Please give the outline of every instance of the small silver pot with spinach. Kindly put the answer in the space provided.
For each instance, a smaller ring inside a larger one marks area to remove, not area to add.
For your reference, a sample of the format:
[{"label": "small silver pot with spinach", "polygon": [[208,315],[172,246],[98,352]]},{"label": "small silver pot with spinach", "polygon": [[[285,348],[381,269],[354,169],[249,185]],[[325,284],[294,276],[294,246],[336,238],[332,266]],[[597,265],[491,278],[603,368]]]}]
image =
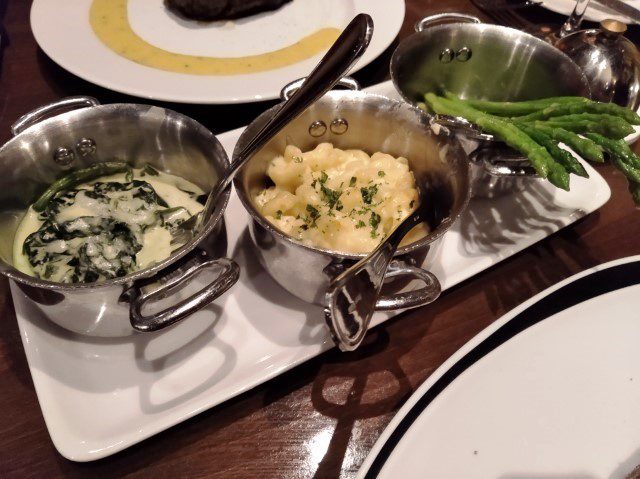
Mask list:
[{"label": "small silver pot with spinach", "polygon": [[[13,266],[13,245],[17,227],[33,201],[55,181],[71,172],[105,162],[124,162],[135,168],[150,165],[153,169],[184,178],[206,192],[214,186],[228,165],[227,155],[213,134],[194,120],[171,110],[148,105],[126,104],[100,105],[95,99],[87,97],[71,97],[39,108],[19,119],[12,128],[13,138],[0,149],[0,238],[0,272],[15,282],[21,291],[34,302],[50,320],[66,329],[86,335],[114,337],[127,336],[137,331],[154,331],[170,325],[204,307],[231,287],[239,278],[239,268],[232,260],[225,258],[226,244],[223,216],[229,197],[228,189],[212,213],[203,220],[203,227],[193,239],[173,252],[169,257],[144,269],[100,282],[70,283],[54,282],[25,274]],[[195,292],[185,290],[193,277],[205,270],[215,278],[203,288]],[[147,307],[171,294],[171,305],[159,311],[145,314]],[[60,114],[63,109],[73,110]]]}]

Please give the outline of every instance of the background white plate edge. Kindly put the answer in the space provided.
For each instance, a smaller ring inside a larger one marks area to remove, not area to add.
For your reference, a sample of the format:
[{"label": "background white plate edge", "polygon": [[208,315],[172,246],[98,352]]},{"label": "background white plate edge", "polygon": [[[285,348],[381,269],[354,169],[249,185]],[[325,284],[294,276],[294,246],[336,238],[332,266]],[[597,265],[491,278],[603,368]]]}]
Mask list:
[{"label": "background white plate edge", "polygon": [[[178,95],[150,94],[141,89],[125,87],[126,85],[118,84],[114,86],[77,66],[55,58],[38,28],[33,27],[37,23],[38,13],[37,9],[42,2],[52,0],[34,0],[30,12],[30,25],[32,33],[38,45],[49,59],[70,73],[84,80],[100,87],[124,94],[152,100],[189,104],[241,104],[272,100],[279,98],[280,89],[290,82],[296,79],[285,74],[281,85],[269,94],[233,96],[225,95],[205,98],[194,96],[188,93],[182,93]],[[371,63],[391,45],[399,33],[403,23],[406,12],[405,0],[384,0],[388,2],[395,2],[392,9],[393,15],[384,18],[394,21],[383,30],[374,26],[374,36],[369,47],[362,57],[352,68],[349,73],[353,74]],[[187,81],[190,75],[164,71],[130,62],[142,72],[146,69],[150,74],[173,75],[176,82]],[[249,78],[253,75],[238,75],[226,77],[234,81],[242,81],[242,77]],[[255,75],[277,72],[282,68],[259,73]],[[315,55],[316,62],[322,55]],[[223,77],[212,76],[214,79]],[[121,57],[115,53],[111,52],[115,56]],[[284,68],[295,66],[295,64]],[[363,0],[354,0],[358,2]]]},{"label": "background white plate edge", "polygon": [[544,290],[513,309],[492,323],[467,342],[443,363],[416,389],[390,422],[385,428],[362,464],[356,476],[360,479],[364,477],[382,448],[407,414],[434,384],[464,356],[497,330],[510,321],[520,313],[550,294],[579,279],[599,271],[627,263],[635,262],[640,260],[640,255],[631,256],[610,261],[585,270],[570,277]]},{"label": "background white plate edge", "polygon": [[[593,2],[587,8],[584,18],[586,21],[598,22],[608,18],[614,19],[632,25],[637,23],[637,22],[621,14],[610,14],[599,11],[599,9],[594,7]],[[543,0],[540,6],[553,12],[563,15],[569,15],[572,11],[575,5],[575,0]],[[640,8],[640,4],[636,2],[627,2],[631,7]]]}]

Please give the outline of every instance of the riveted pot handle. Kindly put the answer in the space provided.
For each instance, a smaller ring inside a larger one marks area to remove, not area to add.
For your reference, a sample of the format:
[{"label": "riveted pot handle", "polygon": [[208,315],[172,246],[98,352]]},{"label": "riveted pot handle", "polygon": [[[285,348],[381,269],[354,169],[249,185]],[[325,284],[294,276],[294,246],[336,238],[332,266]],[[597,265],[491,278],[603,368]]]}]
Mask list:
[{"label": "riveted pot handle", "polygon": [[[437,299],[441,290],[440,283],[432,273],[404,263],[403,261],[390,259],[389,255],[395,250],[395,246],[383,243],[368,256],[351,266],[331,280],[325,294],[324,305],[325,320],[334,341],[342,351],[353,351],[358,347],[364,338],[375,310],[391,310],[411,308],[427,304]],[[422,288],[414,291],[382,297],[378,296],[385,279],[406,275],[422,280],[426,285]],[[400,238],[404,235],[400,230],[396,230]]]},{"label": "riveted pot handle", "polygon": [[535,169],[531,166],[526,157],[518,154],[506,154],[498,149],[490,147],[482,147],[473,151],[469,156],[470,161],[482,167],[486,173],[494,177],[501,178],[526,177],[527,178],[539,178]]},{"label": "riveted pot handle", "polygon": [[[152,284],[141,287],[134,284],[125,294],[130,302],[130,321],[133,328],[138,331],[145,332],[155,331],[171,325],[187,317],[205,306],[220,296],[236,283],[239,277],[239,267],[233,260],[225,258],[211,259],[204,251],[200,251],[193,260],[189,261],[186,265],[167,275],[159,278]],[[148,303],[156,299],[160,299],[182,288],[187,281],[204,269],[213,269],[218,271],[218,275],[214,281],[196,293],[157,313],[143,315],[142,308]]]},{"label": "riveted pot handle", "polygon": [[[293,81],[284,86],[281,91],[280,96],[281,100],[286,101],[290,98],[293,93],[299,89],[304,81],[305,81],[306,77],[304,77]],[[354,91],[359,91],[361,87],[358,81],[351,77],[347,76],[340,79],[335,84],[341,86]]]},{"label": "riveted pot handle", "polygon": [[516,177],[539,178],[538,174],[532,166],[526,165],[515,165],[505,161],[502,162],[498,161],[484,161],[483,166],[485,171],[492,176],[499,178]]},{"label": "riveted pot handle", "polygon": [[86,96],[75,96],[71,97],[67,97],[57,101],[39,107],[20,117],[11,127],[11,131],[14,137],[34,124],[40,121],[47,116],[49,116],[61,110],[71,110],[81,108],[98,106],[100,104],[98,100],[92,97]]},{"label": "riveted pot handle", "polygon": [[431,15],[423,18],[416,23],[415,28],[416,32],[420,32],[429,26],[436,23],[454,22],[473,23],[482,23],[480,19],[474,16],[460,13],[449,12]]},{"label": "riveted pot handle", "polygon": [[494,141],[495,139],[493,135],[485,134],[472,124],[462,117],[458,117],[447,115],[435,114],[430,119],[430,124],[436,124],[454,132],[463,134],[466,138],[483,141]]},{"label": "riveted pot handle", "polygon": [[436,300],[439,296],[441,292],[441,286],[439,281],[433,273],[417,267],[404,264],[400,262],[395,261],[390,264],[384,279],[387,279],[402,276],[410,276],[423,282],[424,286],[415,290],[390,295],[380,296],[376,303],[376,311],[388,311],[401,309],[414,308],[426,305]]}]

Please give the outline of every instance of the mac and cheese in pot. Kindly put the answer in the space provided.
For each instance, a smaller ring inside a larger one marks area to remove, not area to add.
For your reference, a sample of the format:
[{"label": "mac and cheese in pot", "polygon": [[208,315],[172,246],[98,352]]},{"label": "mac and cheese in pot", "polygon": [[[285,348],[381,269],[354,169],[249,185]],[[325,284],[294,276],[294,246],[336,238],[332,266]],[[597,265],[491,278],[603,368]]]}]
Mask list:
[{"label": "mac and cheese in pot", "polygon": [[[274,157],[268,165],[267,174],[274,184],[258,192],[254,199],[257,209],[271,223],[288,235],[308,245],[346,253],[366,253],[372,250],[404,219],[417,207],[419,196],[414,177],[405,158],[377,152],[370,155],[361,150],[343,150],[336,148],[330,143],[321,143],[315,149],[305,152],[292,145],[287,146],[283,155]],[[429,229],[423,224],[416,227],[405,239],[403,243],[408,244],[427,234]]]}]

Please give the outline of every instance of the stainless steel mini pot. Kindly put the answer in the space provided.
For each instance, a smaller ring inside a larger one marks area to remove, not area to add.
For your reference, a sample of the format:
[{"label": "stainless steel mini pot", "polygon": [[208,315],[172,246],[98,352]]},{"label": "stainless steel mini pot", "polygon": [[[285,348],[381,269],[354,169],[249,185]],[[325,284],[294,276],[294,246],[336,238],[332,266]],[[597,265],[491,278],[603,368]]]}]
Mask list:
[{"label": "stainless steel mini pot", "polygon": [[[476,17],[457,13],[442,13],[423,18],[415,26],[416,33],[401,42],[393,54],[390,65],[391,77],[396,89],[405,100],[413,104],[423,101],[423,93],[447,91],[457,94],[461,97],[497,101],[520,101],[555,96],[573,95],[591,97],[588,82],[579,67],[567,56],[546,42],[524,32],[503,26],[484,24]],[[481,133],[462,119],[435,115],[434,121],[473,140],[480,151],[470,156],[472,163],[472,191],[475,196],[492,197],[521,189],[533,178],[537,178],[534,169],[523,163],[523,157],[511,154],[501,155],[499,151],[488,151],[496,145],[493,136]]]},{"label": "stainless steel mini pot", "polygon": [[[362,149],[370,154],[379,151],[407,158],[417,181],[428,182],[430,194],[424,201],[431,205],[432,215],[430,219],[431,233],[418,241],[400,248],[387,274],[389,278],[403,276],[407,279],[420,279],[424,286],[416,290],[385,295],[377,303],[378,310],[393,310],[421,306],[438,297],[440,286],[436,276],[420,267],[428,264],[438,240],[456,220],[467,205],[469,194],[469,173],[468,160],[457,140],[452,137],[438,137],[430,131],[428,117],[419,109],[406,103],[358,91],[332,91],[327,94],[286,127],[249,161],[234,179],[234,185],[243,204],[251,216],[250,231],[260,262],[276,281],[291,293],[307,302],[322,304],[329,281],[365,255],[349,254],[305,245],[286,235],[269,223],[256,209],[253,198],[267,183],[267,165],[275,156],[281,155],[288,144],[293,144],[305,151],[313,148],[321,142],[330,142],[341,149]],[[239,139],[235,152],[240,151],[244,144],[256,133],[279,106],[275,106],[253,121]],[[283,98],[287,97],[296,86],[295,82],[283,90]],[[352,88],[358,85],[349,79],[344,84]]]},{"label": "stainless steel mini pot", "polygon": [[[13,267],[12,247],[15,231],[24,213],[37,196],[55,180],[70,170],[82,168],[98,162],[123,160],[136,168],[148,163],[161,171],[185,178],[207,191],[212,188],[228,164],[226,153],[213,134],[194,120],[173,111],[153,106],[130,104],[101,105],[91,97],[72,97],[39,108],[19,119],[12,128],[14,138],[0,148],[0,261],[0,272],[16,282],[23,292],[36,303],[51,320],[64,328],[83,334],[95,336],[126,336],[138,331],[154,331],[174,323],[205,306],[232,286],[239,278],[239,268],[232,260],[216,257],[227,252],[223,218],[229,195],[228,190],[213,212],[204,221],[205,226],[197,236],[162,262],[124,277],[99,283],[77,284],[56,283],[25,275]],[[190,279],[205,269],[216,278],[203,289],[190,295],[180,290],[188,284]],[[146,307],[172,293],[173,304],[158,312],[145,314]],[[74,110],[59,114],[64,109]]]},{"label": "stainless steel mini pot", "polygon": [[576,31],[559,39],[555,46],[574,61],[581,68],[589,82],[593,99],[603,102],[613,102],[636,111],[640,105],[640,52],[633,42],[624,36],[627,26],[619,21],[605,18],[600,24],[600,28]]}]

